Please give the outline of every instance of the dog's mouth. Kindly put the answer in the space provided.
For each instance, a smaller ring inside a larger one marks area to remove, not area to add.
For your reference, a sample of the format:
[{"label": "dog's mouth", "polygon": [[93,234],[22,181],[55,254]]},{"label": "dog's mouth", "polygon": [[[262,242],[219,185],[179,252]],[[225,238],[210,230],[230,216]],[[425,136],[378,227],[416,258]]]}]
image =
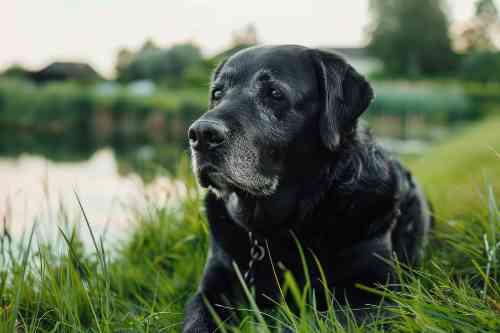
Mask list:
[{"label": "dog's mouth", "polygon": [[198,168],[198,180],[201,187],[207,188],[216,192],[216,193],[220,193],[238,191],[243,191],[244,187],[230,177],[229,175],[219,168],[211,164],[207,164]]},{"label": "dog's mouth", "polygon": [[227,187],[228,182],[223,173],[219,169],[209,163],[208,165],[201,166],[198,170],[198,179],[201,186],[205,188],[209,188],[211,187],[216,189],[221,190]]},{"label": "dog's mouth", "polygon": [[[253,188],[244,184],[243,182],[239,182],[221,169],[212,164],[206,164],[197,168],[197,175],[200,186],[213,190],[219,193],[226,193],[235,192],[241,195],[256,197],[268,196],[270,193],[269,189],[265,188]],[[274,187],[276,185],[270,185]]]}]

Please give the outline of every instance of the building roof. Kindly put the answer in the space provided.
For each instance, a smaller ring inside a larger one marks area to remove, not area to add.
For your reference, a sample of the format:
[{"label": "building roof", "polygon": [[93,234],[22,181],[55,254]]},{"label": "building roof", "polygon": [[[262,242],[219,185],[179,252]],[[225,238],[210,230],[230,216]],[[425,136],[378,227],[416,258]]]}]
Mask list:
[{"label": "building roof", "polygon": [[100,80],[102,78],[100,74],[92,67],[88,63],[68,62],[55,62],[38,71],[32,72],[32,77],[35,81],[39,82],[52,81],[64,81],[66,80],[83,81],[87,82]]}]

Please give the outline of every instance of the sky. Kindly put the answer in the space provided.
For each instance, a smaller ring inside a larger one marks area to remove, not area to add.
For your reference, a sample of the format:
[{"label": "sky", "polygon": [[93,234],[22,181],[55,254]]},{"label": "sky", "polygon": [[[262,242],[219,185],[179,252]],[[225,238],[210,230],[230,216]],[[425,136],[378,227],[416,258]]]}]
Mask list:
[{"label": "sky", "polygon": [[[52,0],[2,0],[0,7],[0,70],[15,63],[22,64],[34,70],[55,60],[90,62],[101,73],[111,76],[117,50],[122,47],[137,48],[149,37],[160,46],[168,46],[176,43],[190,41],[200,46],[205,54],[212,54],[227,47],[231,40],[232,32],[252,22],[256,27],[260,41],[267,44],[289,43],[310,46],[361,46],[364,42],[364,30],[368,22],[368,0],[244,0]],[[447,0],[453,21],[463,21],[472,15],[474,0]]]}]

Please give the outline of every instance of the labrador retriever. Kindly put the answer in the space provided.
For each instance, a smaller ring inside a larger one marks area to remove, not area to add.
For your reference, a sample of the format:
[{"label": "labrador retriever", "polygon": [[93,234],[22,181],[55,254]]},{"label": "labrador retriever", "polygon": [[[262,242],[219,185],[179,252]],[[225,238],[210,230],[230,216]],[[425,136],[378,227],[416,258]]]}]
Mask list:
[{"label": "labrador retriever", "polygon": [[[379,298],[358,285],[374,286],[394,282],[394,257],[409,267],[418,263],[431,220],[427,201],[410,173],[376,143],[370,134],[358,124],[358,118],[368,108],[374,96],[371,84],[340,56],[320,50],[293,45],[252,47],[238,52],[221,63],[213,74],[208,112],[193,123],[188,132],[194,171],[201,186],[208,188],[205,204],[210,230],[210,251],[198,291],[186,308],[184,332],[213,332],[217,327],[214,314],[224,321],[235,315],[228,309],[244,302],[240,272],[248,285],[254,289],[257,303],[263,310],[281,297],[278,286],[282,283],[285,270],[291,272],[299,284],[303,285],[309,280],[318,294],[325,289],[321,281],[320,266],[330,289],[334,291],[335,304],[349,304],[354,308],[377,303]],[[303,254],[309,270],[304,269],[299,248]],[[317,307],[326,306],[320,302],[324,297],[317,297]]]}]

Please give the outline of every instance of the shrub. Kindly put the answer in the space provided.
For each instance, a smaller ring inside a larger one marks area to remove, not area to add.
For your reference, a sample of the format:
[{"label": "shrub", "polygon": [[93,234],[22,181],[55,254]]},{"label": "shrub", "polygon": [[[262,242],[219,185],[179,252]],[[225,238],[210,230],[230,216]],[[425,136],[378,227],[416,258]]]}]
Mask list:
[{"label": "shrub", "polygon": [[488,82],[500,82],[500,52],[486,51],[484,52],[478,52],[470,54],[463,59],[461,66],[461,74],[464,79],[469,81]]}]

